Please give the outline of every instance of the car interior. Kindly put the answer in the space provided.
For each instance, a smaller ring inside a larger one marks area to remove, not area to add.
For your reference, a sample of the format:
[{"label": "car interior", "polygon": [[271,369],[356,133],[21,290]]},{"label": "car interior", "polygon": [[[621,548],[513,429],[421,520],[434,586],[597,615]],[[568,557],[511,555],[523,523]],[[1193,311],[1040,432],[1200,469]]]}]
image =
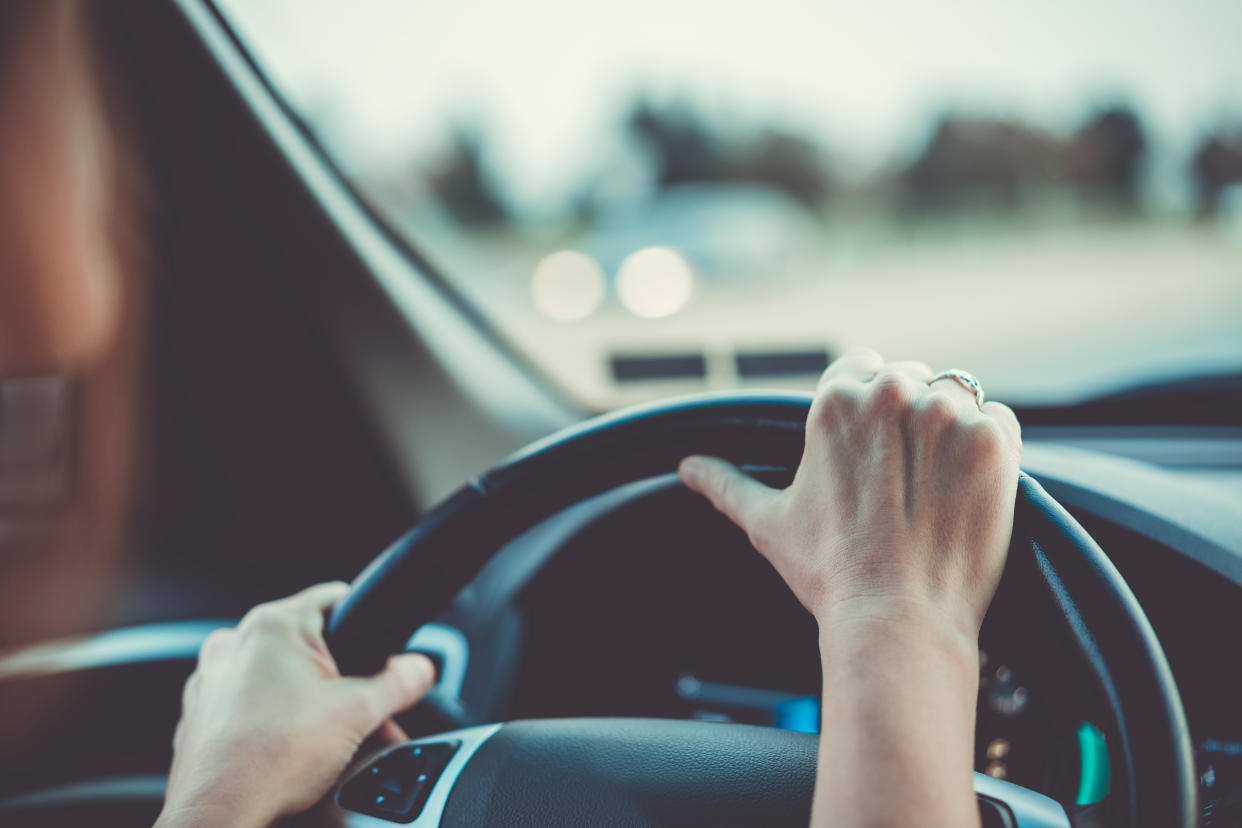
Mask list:
[{"label": "car interior", "polygon": [[[262,57],[233,2],[74,3],[118,145],[116,165],[134,173],[129,207],[143,218],[123,335],[103,366],[60,374],[0,374],[0,659],[0,822],[11,826],[152,824],[161,807],[184,685],[204,639],[257,604],[329,579],[353,582],[329,624],[329,643],[344,671],[365,674],[402,649],[427,653],[438,668],[435,691],[399,721],[415,742],[363,757],[317,814],[348,826],[545,824],[806,825],[814,776],[821,683],[816,624],[742,532],[676,481],[676,461],[687,453],[714,452],[778,486],[791,479],[816,374],[850,342],[750,337],[722,356],[719,334],[603,334],[616,343],[580,385],[544,365],[548,352],[571,350],[572,308],[531,323],[549,338],[531,347],[453,277],[350,170]],[[1091,386],[1061,399],[1012,392],[1023,435],[1022,481],[1009,565],[982,629],[974,787],[986,826],[1242,826],[1242,717],[1233,644],[1242,620],[1242,235],[1222,246],[1223,279],[1202,291],[1217,316],[1205,324],[1204,365]],[[624,277],[641,223],[607,225],[578,246]],[[739,211],[761,202],[783,217],[820,192],[799,178],[778,200],[735,191]],[[414,773],[432,781],[396,804],[375,785]],[[1225,160],[1242,145],[1217,142],[1225,183],[1212,202],[1242,204]],[[645,221],[699,223],[690,195]],[[0,56],[16,54],[17,14],[0,19]],[[636,292],[632,314],[658,316],[666,294]],[[1067,330],[1032,317],[1031,341],[1065,339]],[[1092,300],[1102,318],[1126,301]],[[493,229],[475,243],[502,248]]]}]

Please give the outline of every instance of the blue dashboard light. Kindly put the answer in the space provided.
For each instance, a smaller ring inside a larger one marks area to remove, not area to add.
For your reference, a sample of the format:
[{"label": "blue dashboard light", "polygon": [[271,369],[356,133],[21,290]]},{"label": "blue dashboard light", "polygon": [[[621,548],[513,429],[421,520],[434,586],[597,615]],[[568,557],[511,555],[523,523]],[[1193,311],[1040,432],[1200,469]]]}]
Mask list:
[{"label": "blue dashboard light", "polygon": [[782,729],[798,732],[815,734],[819,732],[820,720],[820,702],[815,696],[805,696],[783,701],[775,707],[775,726]]}]

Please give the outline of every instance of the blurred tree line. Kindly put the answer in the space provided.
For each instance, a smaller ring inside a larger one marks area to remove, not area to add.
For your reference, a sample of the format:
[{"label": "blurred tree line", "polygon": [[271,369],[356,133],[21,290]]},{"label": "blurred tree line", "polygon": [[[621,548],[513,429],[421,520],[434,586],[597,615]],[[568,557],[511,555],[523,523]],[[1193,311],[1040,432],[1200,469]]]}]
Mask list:
[{"label": "blurred tree line", "polygon": [[465,225],[488,225],[506,223],[511,216],[495,180],[486,167],[485,158],[484,138],[479,127],[458,123],[452,129],[447,150],[441,157],[421,170],[426,184],[457,221]]},{"label": "blurred tree line", "polygon": [[625,120],[627,131],[648,154],[654,165],[657,185],[661,190],[692,182],[726,182],[764,185],[786,194],[809,209],[822,208],[827,201],[833,184],[828,160],[816,142],[785,129],[768,127],[746,137],[724,136],[692,108],[683,106],[660,107],[640,98],[633,106]]},{"label": "blurred tree line", "polygon": [[1221,131],[1208,137],[1201,145],[1193,158],[1193,169],[1198,187],[1200,215],[1211,216],[1219,209],[1221,196],[1225,189],[1232,185],[1242,184],[1242,128],[1230,131]]},{"label": "blurred tree line", "polygon": [[1060,139],[1036,127],[1010,120],[973,118],[950,114],[942,116],[921,153],[900,171],[898,176],[904,207],[917,211],[941,210],[967,206],[1018,209],[1032,192],[1057,188],[1068,189],[1087,202],[1136,211],[1140,206],[1140,186],[1147,140],[1137,113],[1125,106],[1112,106],[1093,115],[1066,139]]},{"label": "blurred tree line", "polygon": [[[1126,104],[1115,104],[1095,111],[1065,138],[1020,121],[945,113],[935,123],[925,144],[913,158],[897,164],[886,177],[896,210],[912,216],[971,208],[1017,212],[1042,193],[1065,193],[1086,204],[1122,211],[1141,212],[1143,205],[1142,184],[1150,143],[1138,112]],[[640,95],[630,103],[621,122],[628,142],[647,163],[657,192],[690,183],[704,182],[761,185],[785,194],[811,211],[821,210],[841,194],[830,157],[820,142],[786,128],[767,126],[749,132],[712,123],[691,106],[681,104],[659,105]],[[515,218],[486,162],[485,136],[477,126],[456,124],[445,153],[418,173],[456,220],[467,225],[503,224]],[[1206,135],[1185,167],[1194,189],[1199,215],[1210,216],[1218,210],[1225,189],[1242,181],[1242,132],[1221,128]],[[575,202],[579,212],[588,219],[598,198],[597,183],[587,181]]]}]

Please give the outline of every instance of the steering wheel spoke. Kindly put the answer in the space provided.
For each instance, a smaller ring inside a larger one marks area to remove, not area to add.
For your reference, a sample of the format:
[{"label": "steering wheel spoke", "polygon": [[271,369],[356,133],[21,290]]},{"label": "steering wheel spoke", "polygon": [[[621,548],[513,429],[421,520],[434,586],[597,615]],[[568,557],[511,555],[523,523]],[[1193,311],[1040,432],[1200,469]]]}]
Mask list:
[{"label": "steering wheel spoke", "polygon": [[[647,826],[752,825],[805,827],[809,820],[815,778],[818,736],[746,725],[669,720],[619,719],[556,719],[474,727],[421,739],[387,750],[365,764],[341,785],[331,805],[336,820],[357,828],[376,828],[401,823],[423,826],[532,825],[544,826],[598,824]],[[1070,828],[1067,813],[1058,802],[1027,788],[977,773],[974,781],[985,828]]]}]

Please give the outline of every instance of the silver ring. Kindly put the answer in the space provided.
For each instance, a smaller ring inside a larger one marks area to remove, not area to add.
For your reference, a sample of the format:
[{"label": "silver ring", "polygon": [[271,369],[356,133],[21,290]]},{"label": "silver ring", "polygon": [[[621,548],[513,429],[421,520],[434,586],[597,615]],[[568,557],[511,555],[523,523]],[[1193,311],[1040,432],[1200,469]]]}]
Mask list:
[{"label": "silver ring", "polygon": [[958,369],[948,369],[937,374],[929,381],[929,385],[941,379],[952,379],[957,381],[974,393],[977,405],[980,409],[984,406],[985,395],[981,384],[971,373]]}]

